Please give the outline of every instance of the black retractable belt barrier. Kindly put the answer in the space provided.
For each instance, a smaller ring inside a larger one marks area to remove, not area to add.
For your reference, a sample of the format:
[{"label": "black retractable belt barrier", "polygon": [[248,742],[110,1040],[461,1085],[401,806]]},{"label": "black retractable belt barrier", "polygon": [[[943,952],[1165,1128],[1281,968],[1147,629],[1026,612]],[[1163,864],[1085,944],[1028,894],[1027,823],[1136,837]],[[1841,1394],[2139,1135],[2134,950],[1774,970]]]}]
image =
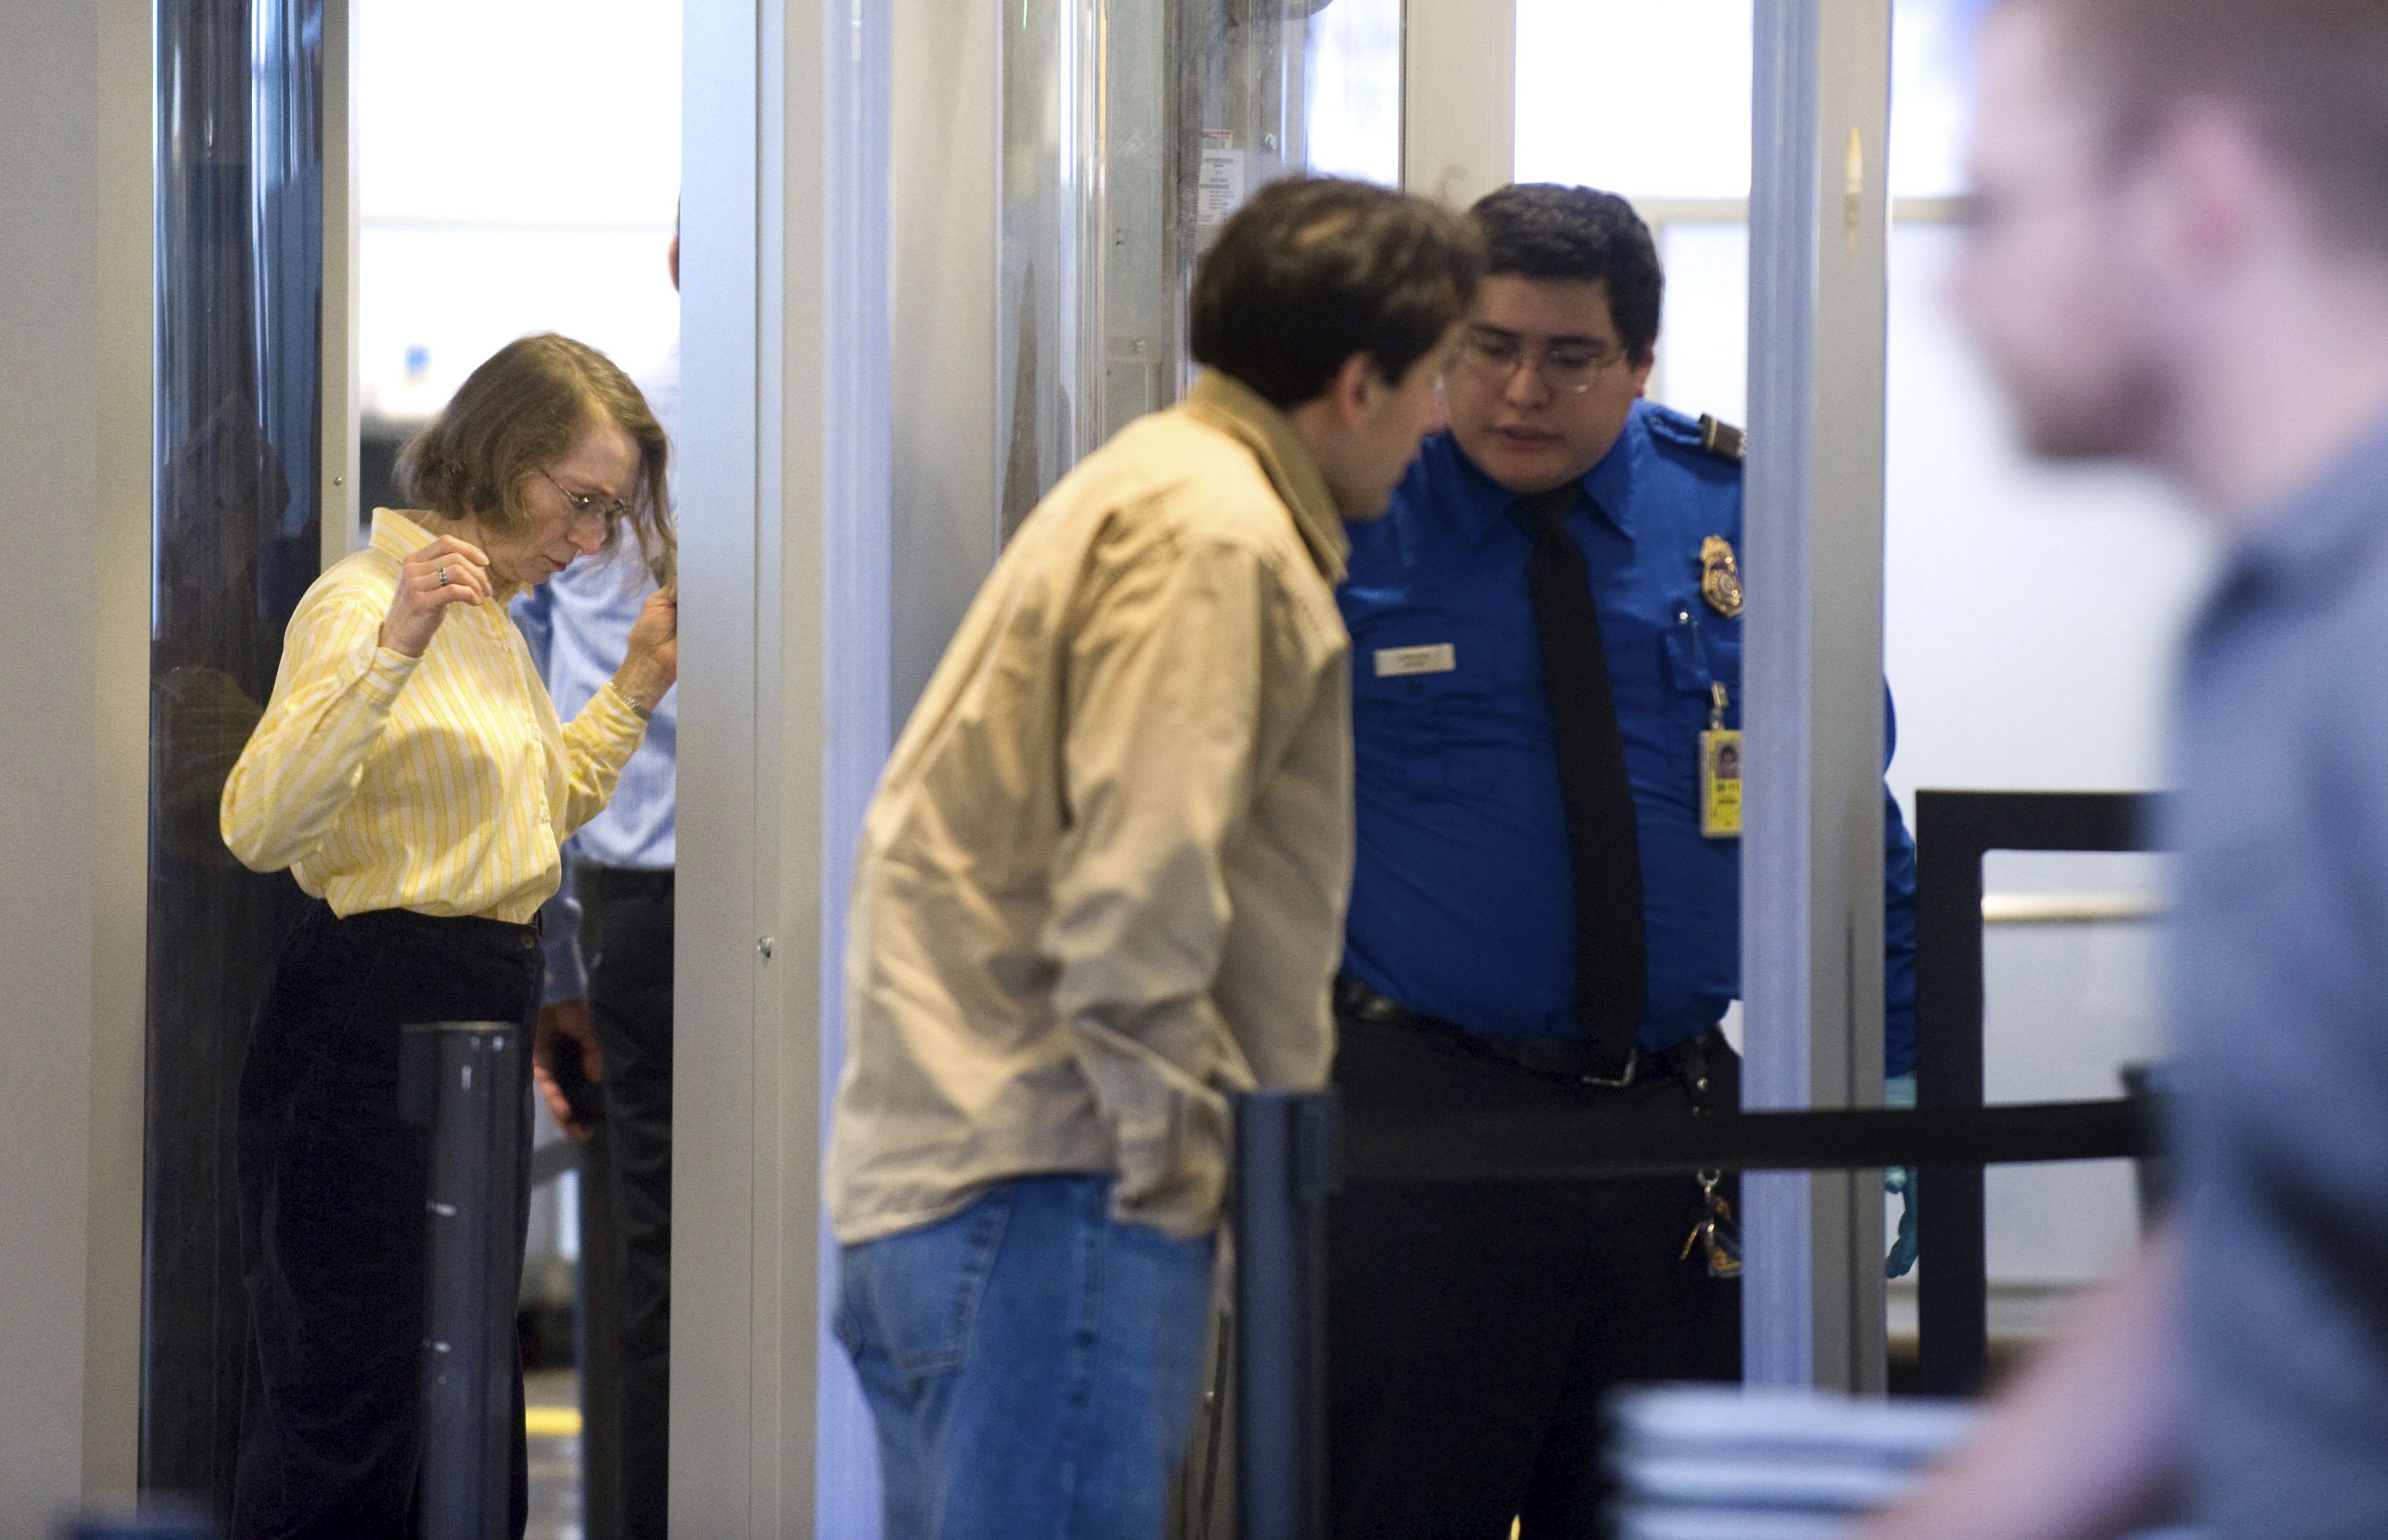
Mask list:
[{"label": "black retractable belt barrier", "polygon": [[606,1131],[601,1127],[580,1149],[578,1190],[579,1256],[576,1273],[576,1342],[581,1374],[583,1540],[622,1540],[620,1477],[623,1458],[620,1419],[621,1388],[616,1227],[612,1201],[613,1175]]},{"label": "black retractable belt barrier", "polygon": [[464,1022],[409,1025],[402,1030],[401,1098],[409,1120],[430,1124],[428,1290],[424,1370],[425,1439],[420,1488],[423,1533],[448,1540],[497,1540],[507,1531],[511,1470],[515,1292],[511,1288],[520,1231],[517,1156],[524,1116],[522,1029],[514,1023]]},{"label": "black retractable belt barrier", "polygon": [[1238,1508],[1243,1540],[1301,1540],[1326,1533],[1325,1377],[1323,1313],[1325,1202],[1343,1182],[1581,1181],[1701,1169],[1861,1169],[1911,1165],[1930,1168],[2147,1156],[2156,1150],[2157,1110],[2146,1098],[1919,1111],[1841,1110],[1691,1116],[1607,1115],[1572,1108],[1340,1117],[1332,1091],[1306,1095],[1262,1092],[1237,1097],[1235,1188]]},{"label": "black retractable belt barrier", "polygon": [[1920,1111],[1853,1110],[1765,1112],[1701,1117],[1632,1115],[1590,1117],[1571,1107],[1404,1115],[1397,1119],[1353,1116],[1345,1120],[1342,1180],[1347,1182],[1515,1181],[1595,1180],[1713,1169],[1854,1169],[1907,1166],[1972,1166],[2143,1157],[2155,1148],[2153,1106],[2133,1099]]},{"label": "black retractable belt barrier", "polygon": [[1918,1111],[1829,1110],[1663,1118],[1563,1109],[1351,1117],[1339,1141],[1334,1093],[1255,1092],[1238,1098],[1234,1220],[1238,1232],[1238,1505],[1244,1540],[1295,1540],[1325,1534],[1324,1203],[1340,1182],[1588,1180],[1694,1170],[1919,1168],[1919,1250],[1931,1260],[1919,1284],[1922,1389],[1960,1395],[1978,1385],[1987,1352],[1987,1284],[1983,1169],[1989,1165],[2154,1156],[2158,1152],[2155,1102],[2146,1095],[2100,1102],[1983,1106],[1982,856],[1988,851],[2143,852],[2157,799],[2122,794],[1921,791],[1917,794]]}]

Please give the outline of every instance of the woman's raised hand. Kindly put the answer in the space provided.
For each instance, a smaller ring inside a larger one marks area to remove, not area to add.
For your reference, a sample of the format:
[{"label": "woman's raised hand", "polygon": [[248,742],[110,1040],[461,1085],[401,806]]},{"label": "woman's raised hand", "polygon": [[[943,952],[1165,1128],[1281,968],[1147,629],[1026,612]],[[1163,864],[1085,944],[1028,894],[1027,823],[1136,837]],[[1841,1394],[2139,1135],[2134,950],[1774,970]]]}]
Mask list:
[{"label": "woman's raised hand", "polygon": [[403,560],[400,580],[379,633],[380,645],[409,656],[421,657],[440,625],[447,606],[458,602],[479,605],[493,594],[488,557],[480,548],[455,537],[443,536],[429,542]]},{"label": "woman's raised hand", "polygon": [[616,688],[643,712],[653,712],[677,679],[677,583],[650,595],[629,632],[625,661],[614,677]]}]

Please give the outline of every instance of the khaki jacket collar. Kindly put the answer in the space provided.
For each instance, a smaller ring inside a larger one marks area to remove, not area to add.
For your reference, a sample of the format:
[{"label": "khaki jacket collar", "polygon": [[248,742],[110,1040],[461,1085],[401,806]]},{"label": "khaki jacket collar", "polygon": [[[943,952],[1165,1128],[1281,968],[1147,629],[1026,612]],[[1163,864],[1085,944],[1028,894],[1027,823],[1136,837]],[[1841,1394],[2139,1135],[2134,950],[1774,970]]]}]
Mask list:
[{"label": "khaki jacket collar", "polygon": [[1213,369],[1199,374],[1184,404],[1188,414],[1238,439],[1253,451],[1266,475],[1293,515],[1295,524],[1321,574],[1331,587],[1341,582],[1351,545],[1324,477],[1284,414],[1243,384]]}]

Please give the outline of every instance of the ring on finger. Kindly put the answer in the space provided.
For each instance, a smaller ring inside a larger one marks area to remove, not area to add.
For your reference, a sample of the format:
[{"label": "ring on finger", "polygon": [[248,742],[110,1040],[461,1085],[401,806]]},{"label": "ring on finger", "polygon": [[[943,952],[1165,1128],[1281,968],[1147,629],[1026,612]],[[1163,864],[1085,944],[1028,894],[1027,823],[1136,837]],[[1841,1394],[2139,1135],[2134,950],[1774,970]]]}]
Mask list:
[{"label": "ring on finger", "polygon": [[451,579],[448,569],[443,566],[436,570],[435,575],[438,587],[445,587],[450,585]]}]

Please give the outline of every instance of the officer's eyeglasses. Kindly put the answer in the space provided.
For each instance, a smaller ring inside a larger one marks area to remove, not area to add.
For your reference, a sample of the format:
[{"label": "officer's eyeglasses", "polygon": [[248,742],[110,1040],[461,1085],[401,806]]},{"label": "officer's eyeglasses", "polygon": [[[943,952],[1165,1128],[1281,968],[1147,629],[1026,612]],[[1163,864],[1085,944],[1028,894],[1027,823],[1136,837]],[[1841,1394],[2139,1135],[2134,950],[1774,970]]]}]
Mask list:
[{"label": "officer's eyeglasses", "polygon": [[595,498],[575,493],[565,487],[542,467],[539,472],[565,498],[575,521],[593,521],[610,530],[630,514],[630,507],[625,500],[617,499],[600,503]]},{"label": "officer's eyeglasses", "polygon": [[1543,383],[1554,391],[1579,396],[1589,391],[1605,370],[1623,360],[1625,350],[1592,345],[1558,344],[1533,353],[1523,347],[1516,338],[1494,331],[1467,333],[1459,348],[1459,364],[1486,384],[1505,386],[1522,365],[1536,365]]}]

